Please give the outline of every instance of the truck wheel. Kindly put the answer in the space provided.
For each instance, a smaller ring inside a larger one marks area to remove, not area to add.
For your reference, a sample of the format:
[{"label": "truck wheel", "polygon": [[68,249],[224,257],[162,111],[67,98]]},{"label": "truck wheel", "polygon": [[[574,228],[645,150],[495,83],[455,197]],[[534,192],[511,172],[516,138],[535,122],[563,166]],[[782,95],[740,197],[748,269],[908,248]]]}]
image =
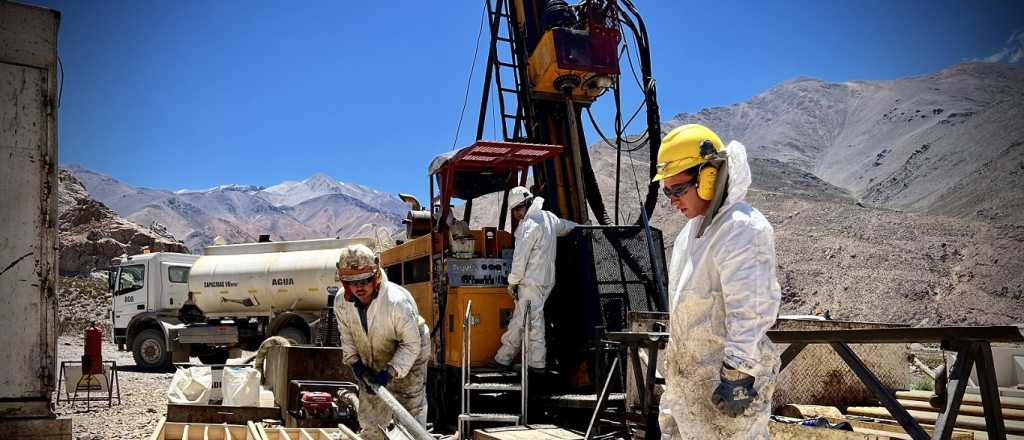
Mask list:
[{"label": "truck wheel", "polygon": [[308,344],[308,338],[306,334],[302,329],[295,327],[286,327],[281,329],[277,332],[276,336],[280,336],[290,340],[294,344]]},{"label": "truck wheel", "polygon": [[146,329],[141,332],[134,338],[132,350],[134,359],[136,366],[148,371],[165,371],[171,368],[171,356],[166,349],[166,345],[163,333],[157,329]]},{"label": "truck wheel", "polygon": [[229,349],[219,349],[208,353],[197,356],[200,361],[204,364],[208,365],[219,364],[225,364],[229,357]]}]

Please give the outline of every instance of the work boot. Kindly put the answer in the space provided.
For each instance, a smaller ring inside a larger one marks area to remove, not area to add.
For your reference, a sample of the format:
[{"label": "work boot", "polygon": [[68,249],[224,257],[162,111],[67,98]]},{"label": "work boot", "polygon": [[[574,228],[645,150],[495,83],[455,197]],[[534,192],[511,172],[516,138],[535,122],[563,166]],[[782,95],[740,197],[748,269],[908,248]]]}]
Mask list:
[{"label": "work boot", "polygon": [[485,367],[495,369],[501,371],[512,371],[513,369],[512,365],[504,364],[500,362],[495,359],[492,359],[485,364]]}]

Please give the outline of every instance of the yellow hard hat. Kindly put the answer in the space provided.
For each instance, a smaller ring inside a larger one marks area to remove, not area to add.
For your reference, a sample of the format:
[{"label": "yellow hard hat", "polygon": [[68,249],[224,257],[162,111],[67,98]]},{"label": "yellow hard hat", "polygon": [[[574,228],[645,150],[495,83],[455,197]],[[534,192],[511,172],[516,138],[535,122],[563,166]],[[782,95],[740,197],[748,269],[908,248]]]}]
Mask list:
[{"label": "yellow hard hat", "polygon": [[718,135],[708,128],[699,124],[686,124],[672,130],[663,138],[657,159],[657,169],[658,173],[651,181],[656,182],[680,173],[690,168],[701,164],[707,161],[711,152],[707,151],[702,151],[701,147],[707,140],[713,147],[715,152],[722,151],[723,145]]}]

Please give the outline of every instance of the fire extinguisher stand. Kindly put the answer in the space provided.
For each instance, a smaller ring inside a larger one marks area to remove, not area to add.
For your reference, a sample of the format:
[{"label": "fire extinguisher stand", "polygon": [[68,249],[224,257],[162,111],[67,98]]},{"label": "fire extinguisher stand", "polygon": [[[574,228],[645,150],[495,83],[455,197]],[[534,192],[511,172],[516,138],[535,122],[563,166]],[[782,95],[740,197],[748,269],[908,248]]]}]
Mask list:
[{"label": "fire extinguisher stand", "polygon": [[[120,391],[116,361],[102,361],[102,329],[94,321],[91,326],[85,330],[85,352],[80,361],[61,361],[59,383],[64,385],[65,401],[74,402],[85,401],[88,411],[92,401],[107,401],[108,407],[112,406],[115,396],[120,405]],[[80,365],[80,374],[74,382],[73,389],[68,382],[67,368]],[[61,393],[58,388],[56,403],[59,404],[61,400]],[[103,396],[103,384],[106,384],[106,392]],[[94,397],[93,393],[94,389],[98,392]],[[79,394],[84,392],[84,397]]]}]

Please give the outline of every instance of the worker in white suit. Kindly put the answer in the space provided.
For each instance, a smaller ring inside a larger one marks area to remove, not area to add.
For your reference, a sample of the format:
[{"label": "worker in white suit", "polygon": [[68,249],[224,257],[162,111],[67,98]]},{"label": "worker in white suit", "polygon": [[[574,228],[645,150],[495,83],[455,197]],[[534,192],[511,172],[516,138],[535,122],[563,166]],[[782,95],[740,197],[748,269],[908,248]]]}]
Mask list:
[{"label": "worker in white suit", "polygon": [[362,386],[359,398],[358,419],[362,428],[361,437],[371,440],[382,440],[386,438],[380,427],[387,427],[392,420],[393,414],[380,398],[368,390],[367,382],[386,388],[395,398],[422,426],[426,427],[427,407],[425,388],[428,360],[432,354],[428,327],[419,313],[414,299],[406,289],[388,280],[374,252],[366,246],[359,244],[343,248],[337,269],[344,289],[344,300],[336,302],[335,308],[341,339],[344,363],[352,367]]},{"label": "worker in white suit", "polygon": [[[557,237],[565,236],[578,225],[574,222],[562,219],[552,213],[542,209],[544,201],[543,197],[534,197],[526,187],[518,186],[509,191],[509,203],[513,217],[519,222],[514,234],[515,241],[512,266],[508,278],[508,292],[517,302],[506,331],[501,338],[501,345],[490,365],[499,368],[511,368],[514,359],[521,348],[524,322],[528,319],[530,323],[529,358],[529,368],[536,372],[542,372],[546,366],[545,327],[543,306],[555,283],[555,270]],[[524,309],[527,302],[531,305],[528,318]]]},{"label": "worker in white suit", "polygon": [[664,138],[658,157],[656,181],[660,181],[671,203],[688,220],[676,239],[669,269],[670,340],[661,372],[666,382],[666,389],[661,398],[659,421],[664,439],[767,439],[771,399],[780,362],[778,354],[766,333],[776,320],[782,292],[777,281],[773,229],[764,216],[743,200],[752,180],[744,146],[734,140],[725,148],[716,133],[701,125],[689,124],[674,129]]}]

